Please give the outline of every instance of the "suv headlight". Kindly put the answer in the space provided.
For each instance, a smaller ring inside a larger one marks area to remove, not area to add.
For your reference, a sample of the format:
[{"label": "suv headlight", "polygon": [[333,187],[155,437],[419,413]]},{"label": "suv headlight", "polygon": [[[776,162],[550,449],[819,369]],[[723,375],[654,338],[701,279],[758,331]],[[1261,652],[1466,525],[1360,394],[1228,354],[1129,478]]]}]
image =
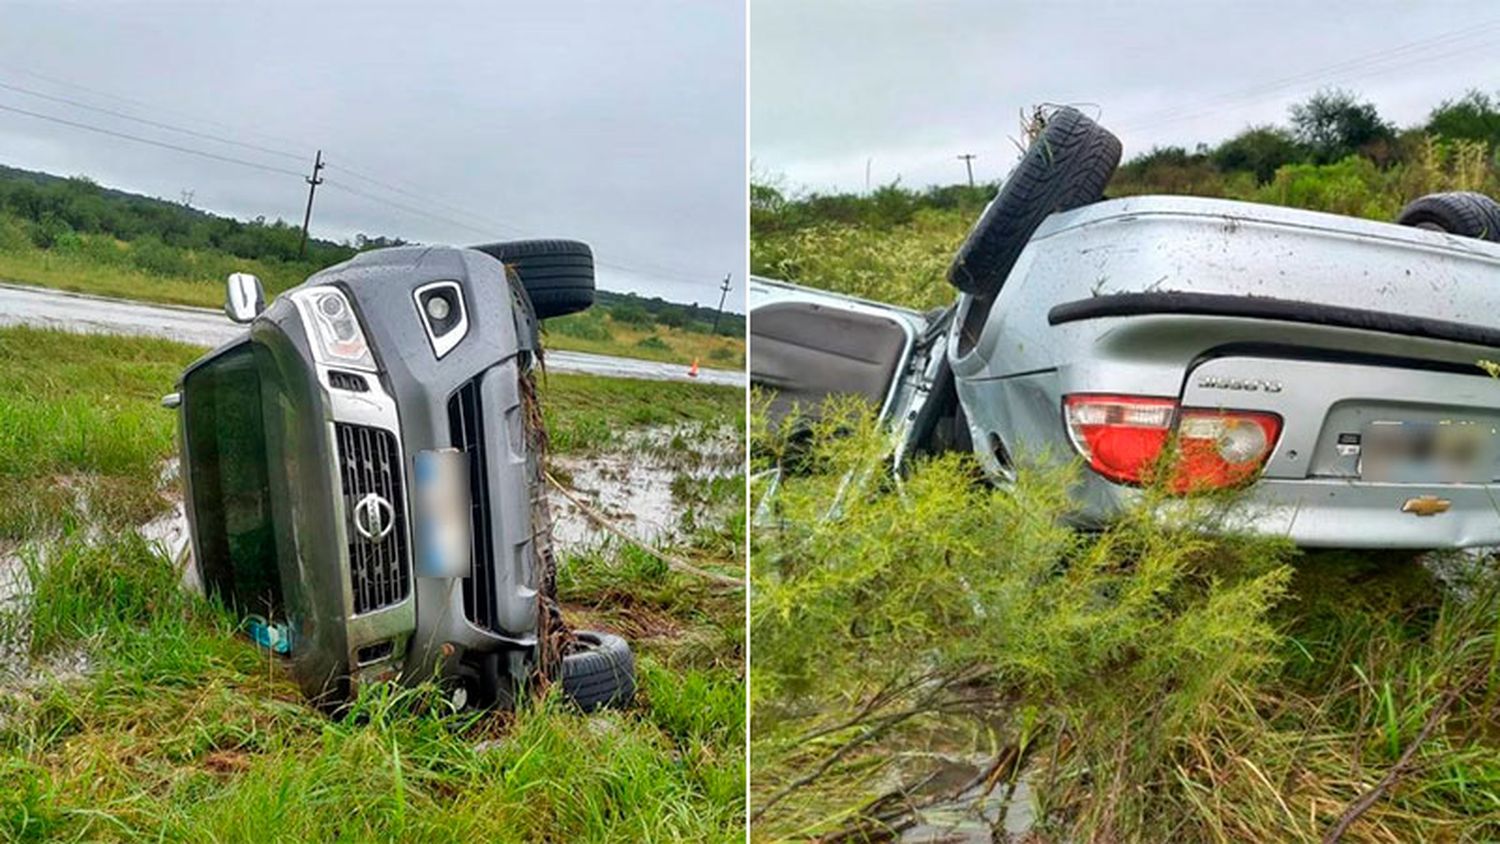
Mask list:
[{"label": "suv headlight", "polygon": [[299,309],[310,338],[315,356],[321,364],[376,371],[375,365],[360,324],[345,295],[337,288],[329,286],[318,286],[294,292],[290,294]]}]

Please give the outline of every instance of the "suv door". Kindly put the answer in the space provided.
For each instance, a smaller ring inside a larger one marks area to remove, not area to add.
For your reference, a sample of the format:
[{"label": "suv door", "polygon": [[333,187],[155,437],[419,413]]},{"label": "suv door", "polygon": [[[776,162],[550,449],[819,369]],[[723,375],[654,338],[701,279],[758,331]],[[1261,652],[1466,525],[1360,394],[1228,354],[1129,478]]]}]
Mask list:
[{"label": "suv door", "polygon": [[883,421],[897,433],[895,461],[924,444],[911,441],[935,383],[942,380],[940,370],[945,364],[946,325],[951,311],[928,316],[917,311],[753,276],[749,286],[750,314],[750,384],[774,393],[768,409],[774,423],[797,407],[812,414],[823,401],[834,395],[857,395],[867,400]]}]

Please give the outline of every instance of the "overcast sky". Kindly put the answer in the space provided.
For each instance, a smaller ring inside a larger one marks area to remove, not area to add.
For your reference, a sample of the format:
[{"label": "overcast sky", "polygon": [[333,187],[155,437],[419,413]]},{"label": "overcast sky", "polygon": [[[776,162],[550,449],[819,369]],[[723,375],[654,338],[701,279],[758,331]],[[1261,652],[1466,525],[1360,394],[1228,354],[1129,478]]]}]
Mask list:
[{"label": "overcast sky", "polygon": [[1020,111],[1038,103],[1086,103],[1123,141],[1127,158],[1156,146],[1219,141],[1254,123],[1285,122],[1288,105],[1334,83],[1359,92],[1402,126],[1423,120],[1434,104],[1473,88],[1500,90],[1500,7],[1459,2],[1211,2],[938,2],[753,0],[751,21],[751,153],[757,174],[778,175],[792,188],[863,190],[867,163],[874,187],[899,177],[908,187],[963,181],[962,153],[974,153],[976,180],[997,180],[1015,163]]},{"label": "overcast sky", "polygon": [[[579,238],[594,245],[601,287],[714,305],[726,272],[741,292],[745,262],[745,16],[741,3],[647,0],[580,2],[389,3],[370,0],[348,3],[0,2],[0,83],[292,153],[287,157],[176,133],[0,88],[0,104],[305,173],[320,146],[329,164],[315,203],[313,234],[338,240],[362,231],[430,242],[465,243],[530,236]],[[64,175],[85,174],[104,184],[176,200],[188,189],[197,207],[237,216],[301,220],[307,189],[300,177],[194,157],[0,110],[0,163]],[[391,203],[453,219],[444,221],[402,210]],[[355,178],[344,166],[406,194]],[[339,188],[377,195],[385,204]],[[742,312],[742,292],[729,303]]]}]

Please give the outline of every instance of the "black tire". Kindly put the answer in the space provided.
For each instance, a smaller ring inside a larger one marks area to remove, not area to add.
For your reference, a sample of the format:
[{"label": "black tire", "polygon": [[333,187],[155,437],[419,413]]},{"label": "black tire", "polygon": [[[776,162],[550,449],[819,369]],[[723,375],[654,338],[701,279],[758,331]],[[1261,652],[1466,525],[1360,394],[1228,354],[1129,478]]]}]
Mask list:
[{"label": "black tire", "polygon": [[591,712],[605,706],[625,706],[633,699],[635,691],[635,669],[633,656],[628,644],[623,638],[609,633],[579,630],[574,633],[574,649],[563,657],[561,675],[562,693],[584,712]]},{"label": "black tire", "polygon": [[1447,192],[1426,195],[1414,200],[1403,208],[1396,219],[1398,224],[1446,232],[1451,234],[1500,243],[1500,203],[1483,194],[1472,192]]},{"label": "black tire", "polygon": [[997,292],[1034,231],[1049,214],[1085,206],[1100,199],[1119,162],[1122,149],[1119,139],[1074,108],[1062,107],[1048,116],[1044,127],[967,236],[948,272],[948,281],[961,291],[980,297],[991,297]]},{"label": "black tire", "polygon": [[569,240],[524,240],[487,244],[471,247],[496,258],[515,270],[527,293],[537,318],[546,319],[586,310],[594,303],[595,279],[594,263],[591,249],[586,243]]}]

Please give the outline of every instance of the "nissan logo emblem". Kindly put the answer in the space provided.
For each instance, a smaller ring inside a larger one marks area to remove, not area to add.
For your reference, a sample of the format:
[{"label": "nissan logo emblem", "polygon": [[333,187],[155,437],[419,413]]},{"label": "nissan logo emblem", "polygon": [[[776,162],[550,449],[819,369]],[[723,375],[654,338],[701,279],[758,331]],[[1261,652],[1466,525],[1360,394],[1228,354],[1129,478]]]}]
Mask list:
[{"label": "nissan logo emblem", "polygon": [[393,508],[389,501],[377,494],[372,493],[365,496],[354,505],[353,514],[354,528],[359,535],[371,543],[381,542],[388,536],[395,524]]}]

